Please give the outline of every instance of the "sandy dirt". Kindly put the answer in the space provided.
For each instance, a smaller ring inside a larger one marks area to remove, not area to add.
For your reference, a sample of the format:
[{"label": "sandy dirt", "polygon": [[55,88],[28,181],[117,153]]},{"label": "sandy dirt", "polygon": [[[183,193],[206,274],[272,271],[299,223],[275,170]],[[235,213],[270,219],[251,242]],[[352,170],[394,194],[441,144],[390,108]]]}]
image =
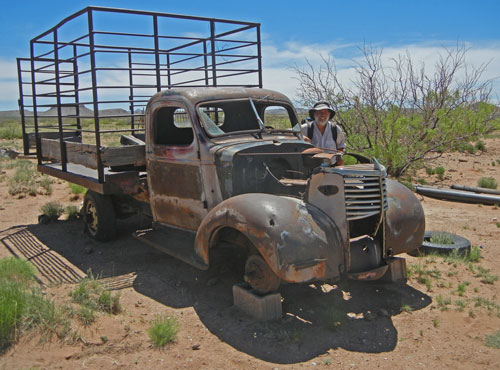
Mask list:
[{"label": "sandy dirt", "polygon": [[[407,268],[414,270],[419,264],[423,269],[440,271],[427,286],[413,275],[406,284],[389,284],[342,281],[332,285],[284,285],[280,289],[283,300],[283,318],[270,322],[257,322],[233,307],[232,286],[240,280],[240,272],[234,270],[223,253],[208,271],[200,271],[155,250],[132,238],[131,234],[144,220],[133,218],[121,222],[117,240],[107,243],[94,242],[84,234],[82,221],[60,221],[46,225],[37,224],[40,206],[50,201],[78,205],[83,199],[72,199],[67,183],[56,180],[53,194],[19,199],[8,194],[6,178],[13,173],[6,169],[0,186],[0,257],[15,256],[30,260],[37,268],[47,296],[61,306],[70,301],[69,293],[77,282],[90,270],[101,277],[104,284],[121,295],[122,313],[115,315],[101,314],[95,323],[86,328],[75,319],[71,327],[79,334],[64,341],[31,333],[23,334],[19,341],[0,356],[0,369],[295,369],[308,368],[363,369],[370,368],[420,369],[499,369],[500,350],[485,346],[485,337],[500,330],[500,281],[485,285],[478,275],[478,265],[500,276],[500,212],[497,207],[449,202],[418,196],[425,210],[427,229],[453,232],[469,239],[474,246],[480,246],[483,258],[471,269],[466,264],[449,262],[441,258],[402,256],[407,259]],[[478,154],[451,153],[434,160],[433,166],[441,165],[447,170],[443,181],[420,170],[417,177],[432,185],[447,186],[453,183],[475,186],[480,177],[491,176],[500,181],[500,139],[488,139],[486,143],[487,152]],[[177,340],[163,349],[156,349],[148,338],[147,329],[156,314],[175,316],[181,325]],[[458,283],[468,283],[463,297],[458,294]],[[339,326],[332,323],[340,311],[343,319]],[[439,303],[449,298],[450,304]]]}]

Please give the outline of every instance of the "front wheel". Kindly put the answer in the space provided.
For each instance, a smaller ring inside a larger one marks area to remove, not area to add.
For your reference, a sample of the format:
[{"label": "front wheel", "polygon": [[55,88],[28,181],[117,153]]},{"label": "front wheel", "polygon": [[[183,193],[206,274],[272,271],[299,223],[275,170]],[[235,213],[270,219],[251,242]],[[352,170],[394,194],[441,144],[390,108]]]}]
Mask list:
[{"label": "front wheel", "polygon": [[85,225],[85,231],[93,238],[100,241],[108,241],[114,238],[116,231],[116,213],[110,196],[103,195],[90,190],[85,195],[83,210],[83,213]]},{"label": "front wheel", "polygon": [[266,262],[260,255],[253,254],[249,256],[245,264],[245,280],[258,294],[266,294],[275,291],[279,288],[280,282],[279,277],[275,275]]}]

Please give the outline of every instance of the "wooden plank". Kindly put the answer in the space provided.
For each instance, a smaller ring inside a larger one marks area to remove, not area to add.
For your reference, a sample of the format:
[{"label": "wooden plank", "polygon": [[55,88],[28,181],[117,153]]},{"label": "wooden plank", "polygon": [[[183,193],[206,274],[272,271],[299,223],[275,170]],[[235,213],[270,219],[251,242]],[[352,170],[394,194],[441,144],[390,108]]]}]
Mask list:
[{"label": "wooden plank", "polygon": [[[96,146],[94,145],[66,142],[64,142],[67,157],[67,161],[71,163],[80,164],[93,169],[97,169],[97,161]],[[43,159],[59,162],[62,161],[61,157],[60,144],[59,140],[45,139],[41,139],[41,155]]]},{"label": "wooden plank", "polygon": [[[146,164],[145,153],[145,145],[129,145],[121,147],[103,147],[101,150],[101,158],[104,166],[114,167],[123,166],[143,166]],[[67,159],[68,163],[80,164],[89,168],[97,169],[97,149],[96,145],[68,142],[64,141]],[[49,160],[57,162],[61,162],[60,144],[59,140],[43,139],[41,141],[42,156],[45,160]]]},{"label": "wooden plank", "polygon": [[[77,142],[81,142],[81,136],[77,136],[77,132],[64,132],[63,135],[65,141]],[[59,132],[42,132],[38,134],[41,138],[52,139],[59,139],[60,135],[59,136]],[[35,133],[29,133],[27,134],[28,138],[29,146],[31,148],[36,146],[36,140]]]},{"label": "wooden plank", "polygon": [[117,166],[125,166],[129,165],[138,166],[142,166],[146,165],[145,152],[145,145],[126,145],[128,146],[116,147],[103,147],[101,150],[101,158],[104,165],[112,167]]}]

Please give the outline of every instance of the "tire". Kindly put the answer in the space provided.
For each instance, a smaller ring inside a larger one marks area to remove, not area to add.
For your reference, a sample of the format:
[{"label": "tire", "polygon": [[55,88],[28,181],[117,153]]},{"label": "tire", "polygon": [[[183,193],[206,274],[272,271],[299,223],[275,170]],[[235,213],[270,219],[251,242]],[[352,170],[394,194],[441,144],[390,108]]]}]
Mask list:
[{"label": "tire", "polygon": [[461,236],[451,233],[447,233],[453,240],[453,244],[440,244],[431,242],[432,237],[444,233],[439,231],[426,231],[424,235],[424,240],[422,246],[410,252],[409,254],[415,256],[420,256],[428,254],[449,254],[453,252],[457,253],[461,255],[466,255],[470,252],[471,244],[469,240]]},{"label": "tire", "polygon": [[275,291],[280,287],[280,279],[274,273],[263,258],[259,255],[253,254],[247,258],[245,265],[245,281],[250,285],[253,290],[262,295]]},{"label": "tire", "polygon": [[101,241],[108,241],[114,238],[116,233],[116,213],[114,209],[111,197],[97,193],[93,191],[89,190],[85,196],[83,210],[83,216],[85,224],[85,232],[89,234],[94,239]]}]

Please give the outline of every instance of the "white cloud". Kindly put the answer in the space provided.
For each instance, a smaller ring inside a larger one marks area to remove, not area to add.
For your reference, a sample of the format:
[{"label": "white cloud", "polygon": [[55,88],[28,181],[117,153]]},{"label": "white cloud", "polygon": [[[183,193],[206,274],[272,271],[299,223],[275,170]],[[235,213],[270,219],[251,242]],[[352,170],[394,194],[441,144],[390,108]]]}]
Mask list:
[{"label": "white cloud", "polygon": [[[334,56],[335,61],[340,80],[348,85],[355,76],[354,67],[354,60],[360,57],[361,53],[356,45],[328,43],[303,44],[296,42],[285,42],[281,44],[274,43],[270,40],[266,40],[262,48],[264,87],[282,92],[294,100],[296,99],[296,91],[298,84],[294,78],[296,74],[289,68],[295,65],[303,67],[306,63],[306,58],[315,67],[322,65],[322,57]],[[383,55],[385,62],[389,64],[391,58],[409,53],[416,65],[424,63],[430,72],[439,58],[439,54],[444,54],[443,46],[452,49],[456,46],[456,42],[437,41],[425,43],[396,46],[387,46],[383,48]],[[484,63],[490,63],[483,75],[484,79],[492,79],[500,77],[500,42],[492,42],[490,43],[474,44],[470,43],[464,44],[469,49],[466,56],[467,63],[477,67]],[[17,77],[17,68],[15,60],[0,59],[0,110],[17,109],[18,90]],[[102,76],[106,83],[117,85],[124,85],[128,84],[126,72],[113,72]],[[496,95],[500,96],[500,81],[494,84]],[[111,95],[112,91],[102,92],[103,96]],[[244,80],[245,76],[241,76],[237,83]]]}]

